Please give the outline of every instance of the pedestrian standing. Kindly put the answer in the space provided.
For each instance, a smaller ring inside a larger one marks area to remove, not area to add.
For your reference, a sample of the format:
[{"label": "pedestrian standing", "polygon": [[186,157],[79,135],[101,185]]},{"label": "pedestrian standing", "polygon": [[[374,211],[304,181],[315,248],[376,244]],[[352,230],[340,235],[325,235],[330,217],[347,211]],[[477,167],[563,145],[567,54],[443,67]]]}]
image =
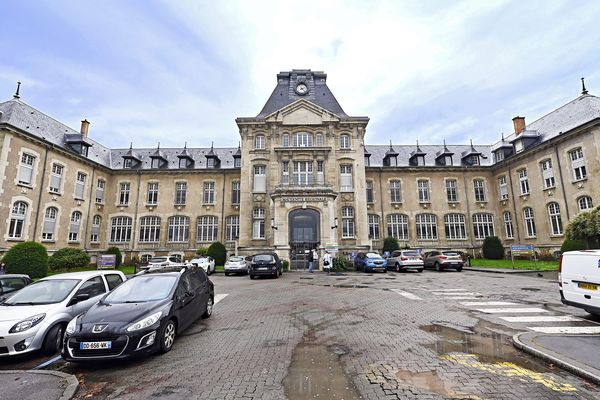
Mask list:
[{"label": "pedestrian standing", "polygon": [[329,274],[331,269],[332,263],[332,258],[328,251],[326,250],[322,258],[323,263],[323,267],[325,271]]},{"label": "pedestrian standing", "polygon": [[5,274],[6,270],[6,267],[4,262],[0,263],[0,275],[3,274]]},{"label": "pedestrian standing", "polygon": [[308,271],[309,273],[313,273],[314,254],[312,249],[310,249],[308,255]]}]

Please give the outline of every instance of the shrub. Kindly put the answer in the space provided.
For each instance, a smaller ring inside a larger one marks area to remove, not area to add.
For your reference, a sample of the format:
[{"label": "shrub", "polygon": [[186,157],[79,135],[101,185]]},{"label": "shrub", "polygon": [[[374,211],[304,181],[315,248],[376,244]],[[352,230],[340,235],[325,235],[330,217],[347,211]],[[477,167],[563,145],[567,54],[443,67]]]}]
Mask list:
[{"label": "shrub", "polygon": [[551,253],[547,250],[544,250],[536,254],[537,260],[540,261],[556,261],[556,257]]},{"label": "shrub", "polygon": [[122,261],[122,255],[120,249],[117,247],[110,247],[106,250],[105,254],[112,254],[116,255],[116,263],[115,268],[119,267],[121,265]]},{"label": "shrub", "polygon": [[207,250],[207,255],[215,259],[215,265],[224,265],[226,258],[226,249],[224,245],[219,242],[215,242],[211,244]]},{"label": "shrub", "polygon": [[382,248],[383,253],[388,252],[391,254],[394,250],[398,250],[400,248],[399,245],[398,240],[394,237],[386,237],[384,240],[383,250]]},{"label": "shrub", "polygon": [[335,272],[349,271],[353,269],[353,265],[352,261],[349,260],[345,257],[341,256],[339,257],[334,257],[332,260],[332,271]]},{"label": "shrub", "polygon": [[67,247],[68,248],[63,248],[55,252],[49,259],[48,265],[51,270],[56,270],[65,268],[68,269],[83,267],[87,266],[90,262],[90,256],[86,253],[80,249]]},{"label": "shrub", "polygon": [[585,250],[588,248],[586,240],[578,239],[566,239],[563,243],[560,249],[561,253],[568,251],[581,250]]},{"label": "shrub", "polygon": [[282,261],[282,267],[284,271],[288,271],[289,269],[289,261],[285,259],[283,260]]},{"label": "shrub", "polygon": [[208,248],[204,247],[201,247],[196,250],[196,255],[202,256],[206,256],[208,252]]},{"label": "shrub", "polygon": [[504,259],[504,248],[499,238],[495,236],[489,236],[485,238],[482,248],[483,257],[487,259]]},{"label": "shrub", "polygon": [[9,249],[2,259],[6,266],[6,273],[26,274],[33,278],[41,278],[46,276],[48,272],[48,255],[45,247],[39,243],[33,242],[24,242],[15,245]]}]

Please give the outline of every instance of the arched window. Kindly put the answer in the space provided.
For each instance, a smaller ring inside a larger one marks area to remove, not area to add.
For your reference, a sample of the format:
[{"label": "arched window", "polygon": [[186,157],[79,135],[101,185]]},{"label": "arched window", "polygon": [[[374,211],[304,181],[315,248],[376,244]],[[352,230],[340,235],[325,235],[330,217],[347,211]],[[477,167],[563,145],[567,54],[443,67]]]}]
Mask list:
[{"label": "arched window", "polygon": [[71,214],[69,231],[68,238],[69,241],[78,241],[79,239],[79,233],[82,214],[78,211],[75,211]]},{"label": "arched window", "polygon": [[512,222],[512,217],[510,212],[507,211],[503,213],[503,217],[505,229],[505,234],[507,239],[513,239],[514,237],[513,227]]},{"label": "arched window", "polygon": [[559,203],[553,202],[548,204],[547,209],[548,207],[548,213],[550,221],[551,235],[563,235],[563,228]]},{"label": "arched window", "polygon": [[265,136],[263,135],[257,135],[255,138],[255,149],[265,149]]},{"label": "arched window", "polygon": [[493,215],[485,213],[478,213],[473,215],[473,223],[474,237],[477,239],[482,240],[490,236],[494,236],[494,232]]},{"label": "arched window", "polygon": [[100,215],[95,215],[92,220],[92,223],[90,240],[93,244],[99,242],[99,237],[102,218]]},{"label": "arched window", "polygon": [[169,218],[168,223],[168,242],[178,242],[180,243],[187,242],[189,237],[189,218],[185,216],[174,216]]},{"label": "arched window", "polygon": [[342,134],[341,136],[340,134],[340,148],[343,149],[349,149],[350,147],[350,136],[346,134]]},{"label": "arched window", "polygon": [[438,240],[437,225],[437,219],[436,215],[432,214],[417,214],[415,218],[416,223],[417,237],[418,240]]},{"label": "arched window", "polygon": [[467,238],[465,220],[465,216],[462,214],[454,213],[444,215],[444,221],[445,233],[447,240],[459,240]]},{"label": "arched window", "polygon": [[129,242],[131,238],[132,222],[132,217],[119,216],[121,217],[113,217],[111,220],[111,229],[110,242],[115,243],[120,243]]},{"label": "arched window", "polygon": [[388,236],[397,238],[396,239],[405,241],[409,240],[408,223],[408,216],[403,214],[391,214],[387,216],[387,228]]},{"label": "arched window", "polygon": [[27,203],[22,201],[18,201],[13,204],[9,226],[8,237],[12,239],[20,239],[24,237],[24,229],[26,216],[28,207]]},{"label": "arched window", "polygon": [[55,207],[48,207],[45,212],[44,218],[44,222],[42,232],[42,240],[50,241],[54,239],[54,235],[58,213],[58,209]]},{"label": "arched window", "polygon": [[315,136],[316,147],[317,146],[322,146],[324,145],[323,138],[323,134],[319,133],[318,132]]},{"label": "arched window", "polygon": [[196,242],[213,242],[217,240],[218,228],[218,220],[216,216],[201,216],[197,218],[197,229]]},{"label": "arched window", "polygon": [[580,213],[581,212],[589,210],[593,208],[593,204],[592,199],[590,196],[582,196],[577,199]]},{"label": "arched window", "polygon": [[350,207],[342,207],[342,238],[354,238],[355,236],[354,208]]},{"label": "arched window", "polygon": [[285,147],[289,147],[289,134],[283,134],[282,137],[282,146]]},{"label": "arched window", "polygon": [[378,215],[374,214],[369,214],[368,216],[369,238],[375,240],[380,239],[380,219]]},{"label": "arched window", "polygon": [[525,207],[523,211],[525,228],[526,233],[526,237],[535,237],[536,235],[536,231],[534,217],[533,209],[529,207]]},{"label": "arched window", "polygon": [[154,216],[140,217],[140,224],[139,241],[146,243],[159,242],[160,236],[160,232],[161,218]]}]

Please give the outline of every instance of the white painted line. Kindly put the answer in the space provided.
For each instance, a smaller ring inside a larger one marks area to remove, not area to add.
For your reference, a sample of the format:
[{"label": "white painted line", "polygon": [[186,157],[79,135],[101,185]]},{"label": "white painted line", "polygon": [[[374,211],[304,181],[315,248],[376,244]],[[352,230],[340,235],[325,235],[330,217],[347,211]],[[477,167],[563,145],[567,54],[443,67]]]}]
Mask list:
[{"label": "white painted line", "polygon": [[600,334],[600,326],[583,326],[579,327],[529,327],[527,328],[537,332],[552,334],[557,334],[555,333],[564,334]]},{"label": "white painted line", "polygon": [[463,292],[467,290],[463,288],[462,288],[460,289],[435,289],[436,292]]},{"label": "white painted line", "polygon": [[491,301],[487,302],[466,302],[460,303],[464,306],[504,306],[515,305],[519,305],[521,304],[510,302],[494,301]]},{"label": "white painted line", "polygon": [[561,316],[530,316],[508,317],[499,317],[508,322],[526,323],[533,322],[561,322],[580,321],[583,319],[568,315],[563,315]]},{"label": "white painted line", "polygon": [[547,310],[540,308],[495,308],[479,309],[479,308],[474,310],[479,311],[485,313],[524,313],[545,312],[543,313],[548,312]]},{"label": "white painted line", "polygon": [[446,292],[433,292],[434,295],[445,296],[456,296],[460,295],[465,296],[472,296],[481,295],[480,293],[474,292],[454,292],[450,293]]},{"label": "white painted line", "polygon": [[412,300],[421,300],[423,299],[411,293],[403,291],[399,289],[389,289],[392,291],[400,295]]},{"label": "white painted line", "polygon": [[214,304],[218,303],[219,302],[224,299],[224,298],[228,296],[228,294],[216,294],[214,297]]},{"label": "white painted line", "polygon": [[443,300],[476,300],[477,298],[478,297],[468,296],[447,296],[443,298],[445,299]]},{"label": "white painted line", "polygon": [[54,357],[31,369],[34,370],[38,370],[46,367],[62,359],[61,355],[57,355],[59,356]]}]

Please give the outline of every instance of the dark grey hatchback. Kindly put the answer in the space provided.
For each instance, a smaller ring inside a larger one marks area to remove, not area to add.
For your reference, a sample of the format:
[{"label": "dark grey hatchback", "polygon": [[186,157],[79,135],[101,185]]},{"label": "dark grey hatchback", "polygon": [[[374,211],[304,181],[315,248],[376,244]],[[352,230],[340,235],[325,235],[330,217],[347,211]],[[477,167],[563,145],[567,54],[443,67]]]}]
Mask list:
[{"label": "dark grey hatchback", "polygon": [[277,278],[282,275],[282,263],[277,254],[275,253],[261,253],[253,256],[250,266],[248,271],[250,279],[254,279],[257,276],[271,276]]}]

